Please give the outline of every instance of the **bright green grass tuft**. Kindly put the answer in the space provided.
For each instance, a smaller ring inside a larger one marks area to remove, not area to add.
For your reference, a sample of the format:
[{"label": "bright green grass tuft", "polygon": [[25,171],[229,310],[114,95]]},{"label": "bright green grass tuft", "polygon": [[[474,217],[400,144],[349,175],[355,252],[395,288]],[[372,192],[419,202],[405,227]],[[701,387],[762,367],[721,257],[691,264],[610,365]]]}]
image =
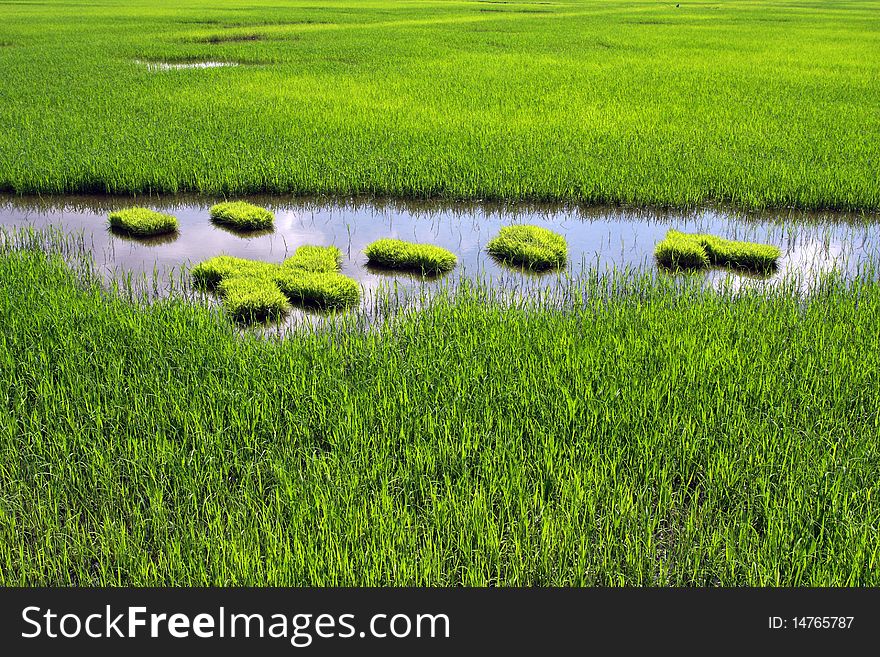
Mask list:
[{"label": "bright green grass tuft", "polygon": [[167,234],[177,231],[178,225],[176,217],[145,208],[135,207],[111,212],[108,216],[109,225],[114,229],[136,236],[144,237]]},{"label": "bright green grass tuft", "polygon": [[223,279],[236,275],[241,276],[261,276],[265,278],[271,278],[277,266],[269,263],[230,256],[221,255],[202,262],[192,268],[191,273],[194,282],[197,286],[210,290],[216,289]]},{"label": "bright green grass tuft", "polygon": [[353,279],[338,272],[314,272],[302,270],[298,271],[286,268],[282,268],[280,272],[275,276],[274,280],[280,290],[292,303],[307,306],[316,306],[320,308],[339,308],[357,304],[360,298],[360,285]]},{"label": "bright green grass tuft", "polygon": [[290,305],[286,297],[280,290],[272,278],[253,275],[233,275],[222,280],[217,288],[231,317],[237,321],[244,322],[260,322],[280,317],[290,310]]},{"label": "bright green grass tuft", "polygon": [[777,246],[729,240],[706,234],[688,234],[671,230],[655,249],[655,256],[659,264],[669,269],[699,269],[712,265],[736,268],[758,273],[767,273],[775,270],[781,251]]},{"label": "bright green grass tuft", "polygon": [[719,266],[726,266],[761,273],[773,271],[781,254],[781,250],[777,246],[729,240],[709,235],[700,235],[699,237],[712,263]]},{"label": "bright green grass tuft", "polygon": [[563,266],[566,262],[567,256],[567,247],[565,239],[561,236],[548,229],[536,226],[524,225],[501,227],[498,235],[487,243],[487,250],[491,255],[506,263],[520,265],[536,270],[540,270]]},{"label": "bright green grass tuft", "polygon": [[316,246],[306,245],[298,248],[293,255],[282,263],[283,268],[292,268],[314,272],[332,272],[340,270],[342,259],[342,253],[336,246]]},{"label": "bright green grass tuft", "polygon": [[369,245],[365,250],[369,263],[377,266],[395,269],[418,271],[424,274],[431,275],[449,271],[453,269],[457,262],[456,256],[446,249],[433,245],[412,243],[396,239],[380,239]]},{"label": "bright green grass tuft", "polygon": [[266,229],[273,227],[274,214],[265,208],[243,201],[222,202],[211,207],[210,216],[217,223],[240,230],[247,231]]},{"label": "bright green grass tuft", "polygon": [[[293,256],[280,265],[228,256],[216,256],[193,267],[191,273],[195,285],[204,289],[218,291],[231,315],[240,321],[267,319],[282,314],[290,307],[286,300],[296,304],[329,309],[355,305],[360,300],[360,286],[355,280],[338,272],[342,255],[336,246],[303,246],[298,248]],[[285,304],[279,304],[279,295],[285,299]]]},{"label": "bright green grass tuft", "polygon": [[706,268],[710,266],[708,254],[699,239],[692,235],[670,230],[665,237],[655,248],[654,254],[659,264],[668,269],[695,269]]}]

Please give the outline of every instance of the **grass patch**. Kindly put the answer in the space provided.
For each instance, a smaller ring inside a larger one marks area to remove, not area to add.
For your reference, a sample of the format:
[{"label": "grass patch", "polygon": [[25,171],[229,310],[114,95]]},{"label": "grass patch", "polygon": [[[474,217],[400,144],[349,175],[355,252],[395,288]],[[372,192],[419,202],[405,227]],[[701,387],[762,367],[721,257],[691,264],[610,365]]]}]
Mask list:
[{"label": "grass patch", "polygon": [[217,288],[231,317],[238,322],[261,322],[277,318],[290,311],[290,305],[285,295],[280,291],[273,278],[253,275],[233,275],[222,280]]},{"label": "grass patch", "polygon": [[705,248],[699,239],[694,236],[676,231],[670,230],[665,237],[655,248],[654,255],[659,264],[668,269],[695,269],[706,268],[710,266],[710,261]]},{"label": "grass patch", "polygon": [[880,466],[877,394],[880,384],[880,288],[872,274],[847,283],[830,279],[805,296],[799,288],[719,293],[700,281],[590,270],[574,274],[564,297],[499,300],[488,283],[449,290],[412,315],[391,308],[370,331],[354,320],[304,330],[289,340],[265,340],[239,331],[210,309],[178,297],[141,306],[70,272],[62,257],[0,241],[0,389],[4,393],[0,427],[0,586],[421,586],[879,586]]},{"label": "grass patch", "polygon": [[265,208],[243,201],[233,201],[216,204],[210,208],[210,215],[212,220],[225,226],[244,231],[264,230],[272,227],[274,223],[274,214]]},{"label": "grass patch", "polygon": [[295,304],[329,309],[346,307],[358,303],[360,296],[360,285],[353,279],[338,272],[316,272],[283,268],[273,279],[278,287],[289,300]]},{"label": "grass patch", "polygon": [[315,272],[334,272],[340,269],[342,261],[342,253],[336,246],[315,246],[307,245],[297,248],[293,256],[283,262],[282,267]]},{"label": "grass patch", "polygon": [[110,212],[108,216],[108,222],[111,228],[129,235],[141,237],[146,237],[169,234],[178,231],[178,222],[175,216],[140,207],[136,207]]},{"label": "grass patch", "polygon": [[770,272],[776,269],[781,252],[777,246],[729,240],[709,235],[701,235],[700,239],[712,263],[718,266],[726,266],[761,273]]},{"label": "grass patch", "polygon": [[234,43],[261,41],[265,39],[266,35],[259,33],[235,33],[231,34],[214,34],[192,38],[190,42],[201,43],[215,44]]},{"label": "grass patch", "polygon": [[271,278],[278,267],[273,264],[225,255],[221,255],[202,262],[192,268],[191,275],[196,286],[204,289],[215,290],[224,279],[234,276],[241,277],[251,276],[266,278]]},{"label": "grass patch", "polygon": [[380,239],[370,244],[364,251],[370,264],[391,269],[416,271],[426,275],[434,275],[452,270],[457,262],[457,257],[451,252],[435,245],[411,243],[397,239]]},{"label": "grass patch", "polygon": [[[14,2],[4,4],[0,42],[17,44],[0,50],[0,189],[21,193],[171,193],[189,191],[235,198],[255,193],[503,200],[693,207],[711,202],[749,208],[878,209],[880,60],[871,4],[827,0],[767,2],[717,2],[710,13],[647,0],[573,1],[553,6],[554,13],[480,13],[472,3],[438,2],[420,6],[389,0],[346,6],[301,0],[271,0],[243,5],[236,0],[192,0],[181,7],[107,0],[84,11],[75,4]],[[153,62],[218,60],[243,65],[154,76],[146,83],[144,69],[129,64],[134,55]],[[59,105],[46,120],[46,98],[76,98]],[[261,34],[263,41],[227,41]],[[211,27],[218,15],[229,28]],[[268,63],[257,72],[243,66]],[[190,43],[194,36],[216,43]]]},{"label": "grass patch", "polygon": [[502,227],[496,237],[489,241],[487,248],[489,254],[505,263],[519,265],[532,269],[541,270],[563,266],[567,259],[567,245],[565,240],[562,236],[542,227],[527,225]]},{"label": "grass patch", "polygon": [[693,269],[704,268],[711,265],[735,268],[757,273],[769,273],[776,269],[781,252],[777,246],[729,240],[706,234],[688,234],[671,230],[655,249],[655,256],[659,264],[669,269]]},{"label": "grass patch", "polygon": [[[289,303],[326,309],[335,309],[356,304],[360,298],[360,286],[355,280],[338,272],[342,256],[341,252],[336,246],[302,246],[297,249],[293,256],[280,265],[223,255],[212,258],[196,265],[191,271],[193,282],[197,287],[218,292],[231,315],[239,321],[260,321],[281,315],[289,309]],[[281,305],[279,298],[286,302]]]}]

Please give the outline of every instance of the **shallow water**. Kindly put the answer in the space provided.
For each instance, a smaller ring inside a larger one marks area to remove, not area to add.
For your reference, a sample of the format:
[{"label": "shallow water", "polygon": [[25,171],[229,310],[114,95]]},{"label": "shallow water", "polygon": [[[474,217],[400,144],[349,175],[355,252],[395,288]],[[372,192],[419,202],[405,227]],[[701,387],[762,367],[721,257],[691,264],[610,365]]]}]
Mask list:
[{"label": "shallow water", "polygon": [[[568,276],[591,266],[599,269],[654,268],[653,249],[669,229],[711,233],[722,237],[773,244],[782,250],[778,272],[765,279],[719,269],[702,274],[711,283],[772,284],[791,273],[813,274],[835,270],[851,276],[862,262],[880,254],[880,216],[792,212],[749,214],[709,209],[691,212],[569,207],[542,205],[455,204],[271,197],[253,197],[246,199],[271,209],[276,217],[274,230],[248,234],[234,232],[211,223],[208,210],[218,199],[195,196],[125,198],[101,197],[69,197],[47,198],[0,196],[0,227],[59,226],[68,232],[81,232],[92,249],[97,268],[107,280],[125,273],[167,278],[219,253],[280,263],[300,245],[337,245],[344,254],[343,272],[361,282],[367,297],[375,288],[395,286],[400,290],[424,289],[467,276],[481,276],[506,289],[527,291],[560,286]],[[485,253],[485,246],[502,225],[529,223],[549,228],[564,235],[569,245],[570,263],[562,269],[537,275],[501,265]],[[383,237],[433,243],[453,251],[460,260],[455,270],[438,280],[368,268],[363,250],[370,242]],[[181,229],[176,235],[143,240],[112,233],[107,227],[107,212],[135,204],[176,215]]]},{"label": "shallow water", "polygon": [[136,63],[143,65],[150,71],[160,71],[190,69],[203,69],[223,67],[234,67],[240,65],[236,62],[218,61],[178,62],[153,62],[149,61],[135,60]]}]

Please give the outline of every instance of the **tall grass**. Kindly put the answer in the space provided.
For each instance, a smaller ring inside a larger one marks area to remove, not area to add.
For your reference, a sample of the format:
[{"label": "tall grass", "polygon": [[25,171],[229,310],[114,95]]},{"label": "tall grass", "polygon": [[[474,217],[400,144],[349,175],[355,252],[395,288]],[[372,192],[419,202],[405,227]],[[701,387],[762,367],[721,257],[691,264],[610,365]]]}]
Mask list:
[{"label": "tall grass", "polygon": [[[232,196],[260,191],[490,199],[522,199],[688,206],[723,200],[745,207],[880,208],[876,163],[880,160],[880,35],[875,26],[876,3],[868,1],[684,2],[567,0],[541,6],[428,1],[276,0],[244,6],[232,0],[196,0],[183,4],[110,1],[97,5],[4,3],[0,40],[11,45],[0,49],[0,189],[21,192],[208,192]],[[238,62],[233,68],[151,70],[141,62]]]},{"label": "tall grass", "polygon": [[451,585],[880,585],[878,527],[880,343],[880,287],[871,271],[849,282],[827,277],[806,296],[794,285],[765,290],[712,290],[685,280],[634,273],[585,271],[563,293],[517,297],[472,280],[449,289],[415,312],[399,313],[391,296],[380,303],[382,321],[364,329],[355,313],[298,333],[294,339],[263,339],[239,330],[215,309],[176,296],[149,305],[108,292],[87,277],[77,242],[33,233],[2,240],[0,269],[0,584]]}]

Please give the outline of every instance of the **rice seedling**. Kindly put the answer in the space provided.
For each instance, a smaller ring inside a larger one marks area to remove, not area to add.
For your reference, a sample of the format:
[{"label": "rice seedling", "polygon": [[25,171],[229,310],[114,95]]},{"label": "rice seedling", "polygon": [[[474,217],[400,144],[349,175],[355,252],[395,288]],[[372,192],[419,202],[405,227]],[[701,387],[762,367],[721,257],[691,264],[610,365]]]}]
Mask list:
[{"label": "rice seedling", "polygon": [[221,255],[202,262],[192,268],[191,275],[194,283],[199,287],[210,290],[215,290],[225,278],[235,276],[241,277],[252,276],[263,278],[272,278],[278,266],[268,263],[225,255]]},{"label": "rice seedling", "polygon": [[701,241],[694,236],[670,229],[662,241],[656,245],[654,254],[656,259],[661,266],[670,269],[699,269],[709,267],[710,263],[709,257]]},{"label": "rice seedling", "polygon": [[336,246],[318,246],[306,245],[298,248],[293,255],[282,263],[282,267],[315,272],[333,272],[340,269],[342,261],[342,253]]},{"label": "rice seedling", "polygon": [[[234,0],[196,0],[176,5],[107,0],[83,12],[77,4],[4,3],[0,42],[16,45],[0,49],[0,189],[22,193],[169,193],[192,191],[232,197],[256,192],[502,200],[556,200],[587,204],[693,206],[714,202],[746,207],[880,208],[876,169],[880,156],[876,108],[880,105],[880,61],[871,8],[867,3],[814,0],[807,12],[799,0],[670,5],[652,0],[579,1],[542,6],[544,13],[522,13],[510,4],[485,13],[472,3],[437,2],[414,5],[389,0],[343,5],[292,0],[243,4]],[[241,65],[152,71],[135,61],[180,64],[219,62]],[[47,117],[46,101],[65,97]]]},{"label": "rice seedling", "polygon": [[[356,304],[360,298],[360,286],[355,280],[338,272],[342,253],[334,246],[307,246],[298,247],[293,256],[280,265],[222,255],[200,263],[191,269],[192,280],[197,287],[218,291],[231,315],[240,321],[255,319],[259,321],[281,315],[289,309],[288,300],[296,304],[328,309],[345,307]],[[285,299],[282,305],[279,299]]]},{"label": "rice seedling", "polygon": [[354,279],[337,272],[298,270],[292,270],[282,267],[280,272],[274,276],[274,281],[283,294],[294,304],[324,308],[340,308],[357,304],[360,298],[360,286]]},{"label": "rice seedling", "polygon": [[274,222],[274,214],[265,208],[243,201],[222,202],[211,207],[210,214],[212,220],[222,225],[242,231],[264,230],[272,227]]},{"label": "rice seedling", "polygon": [[655,257],[660,265],[672,269],[700,269],[711,265],[731,267],[757,273],[766,273],[774,270],[781,253],[777,246],[729,240],[706,234],[688,234],[671,230],[655,249]]},{"label": "rice seedling", "polygon": [[434,275],[452,270],[457,262],[457,256],[446,249],[431,244],[418,244],[396,239],[385,239],[373,241],[364,251],[370,264],[390,269],[414,271],[427,275]]},{"label": "rice seedling", "polygon": [[31,233],[0,240],[0,392],[0,585],[93,586],[269,585],[274,586],[879,586],[880,454],[876,392],[880,387],[880,288],[874,268],[849,281],[825,276],[804,295],[797,285],[758,291],[713,291],[696,278],[672,279],[645,273],[590,270],[575,274],[561,294],[508,298],[480,278],[455,287],[444,279],[437,296],[415,313],[399,314],[392,296],[375,299],[381,322],[367,330],[359,319],[364,307],[277,341],[238,331],[222,312],[175,296],[149,304],[105,288],[80,265],[82,243]]},{"label": "rice seedling", "polygon": [[699,237],[711,262],[718,266],[726,266],[760,273],[775,270],[781,252],[777,246],[729,240],[710,235],[700,235]]},{"label": "rice seedling", "polygon": [[487,250],[489,254],[505,263],[519,265],[532,269],[540,270],[563,266],[567,259],[567,245],[563,237],[546,228],[528,225],[515,225],[501,228],[498,235],[487,243]]},{"label": "rice seedling", "polygon": [[169,234],[178,231],[178,223],[175,216],[140,207],[133,207],[111,212],[108,216],[108,222],[111,228],[133,236],[146,237]]},{"label": "rice seedling", "polygon": [[290,306],[286,297],[281,292],[272,278],[253,275],[233,275],[223,279],[217,288],[231,317],[240,322],[261,322],[272,319],[278,318],[290,310]]}]

